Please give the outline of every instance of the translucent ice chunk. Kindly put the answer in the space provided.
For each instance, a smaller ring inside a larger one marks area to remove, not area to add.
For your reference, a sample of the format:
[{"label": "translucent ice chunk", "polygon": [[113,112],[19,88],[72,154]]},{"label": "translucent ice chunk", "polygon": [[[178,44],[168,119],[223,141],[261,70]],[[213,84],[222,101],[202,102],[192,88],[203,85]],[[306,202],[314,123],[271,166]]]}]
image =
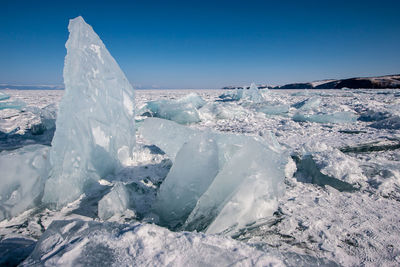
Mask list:
[{"label": "translucent ice chunk", "polygon": [[[66,44],[67,54],[65,60],[64,73],[65,93],[60,104],[56,126],[56,130],[50,152],[50,163],[52,167],[49,179],[46,183],[43,202],[54,203],[59,207],[78,198],[91,183],[113,172],[119,165],[122,155],[131,155],[135,141],[134,112],[134,92],[129,82],[92,27],[85,23],[82,17],[78,17],[70,21],[69,27],[70,35]],[[123,150],[130,153],[118,153]]]},{"label": "translucent ice chunk", "polygon": [[209,233],[231,233],[243,227],[260,219],[270,216],[276,210],[279,196],[281,196],[283,192],[284,167],[287,161],[282,154],[275,152],[255,141],[250,139],[242,145],[242,147],[224,166],[208,189],[199,199],[195,208],[190,215],[185,224],[186,229],[203,231],[205,230]]},{"label": "translucent ice chunk", "polygon": [[248,112],[246,109],[241,106],[235,104],[227,103],[208,103],[200,109],[199,108],[199,113],[201,120],[206,120],[204,121],[216,119],[218,120],[221,119],[232,119],[239,118],[246,115]]},{"label": "translucent ice chunk", "polygon": [[318,97],[314,96],[314,97],[309,98],[305,100],[294,104],[293,107],[294,107],[301,110],[306,111],[304,110],[309,110],[315,108],[319,106],[321,102],[321,99]]},{"label": "translucent ice chunk", "polygon": [[296,113],[293,117],[294,122],[295,121],[307,121],[319,123],[347,123],[356,122],[358,116],[350,112],[338,112],[330,114],[318,114],[308,115],[300,113]]},{"label": "translucent ice chunk", "polygon": [[11,97],[5,93],[1,92],[0,93],[0,101],[3,100],[9,99]]},{"label": "translucent ice chunk", "polygon": [[17,110],[21,109],[26,106],[26,103],[22,101],[18,100],[14,100],[16,101],[8,101],[0,102],[0,110],[5,109],[17,109]]},{"label": "translucent ice chunk", "polygon": [[289,105],[276,105],[266,104],[256,107],[257,112],[261,112],[268,115],[280,115],[285,114],[289,112]]},{"label": "translucent ice chunk", "polygon": [[[139,129],[139,133],[149,142],[155,145],[164,151],[172,161],[174,161],[178,152],[186,142],[198,135],[202,135],[202,131],[197,131],[188,127],[180,125],[172,121],[156,118],[148,118],[143,123]],[[216,140],[219,150],[220,166],[222,166],[233,153],[236,152],[241,145],[249,137],[237,135],[220,134],[220,135],[211,133],[209,137]]]},{"label": "translucent ice chunk", "polygon": [[191,104],[194,108],[198,109],[202,107],[206,104],[206,101],[197,94],[195,93],[190,93],[181,98],[177,100],[178,103],[187,104]]},{"label": "translucent ice chunk", "polygon": [[181,124],[188,124],[200,122],[200,118],[197,109],[191,104],[184,103],[180,103],[175,101],[167,100],[159,100],[157,101],[151,101],[146,104],[145,111],[151,114],[151,116],[165,119],[170,120],[177,122]]},{"label": "translucent ice chunk", "polygon": [[208,133],[203,133],[195,136],[182,146],[177,155],[174,163],[170,171],[164,181],[161,185],[154,208],[154,210],[160,218],[160,223],[167,226],[174,228],[179,225],[183,224],[186,218],[194,208],[198,199],[206,190],[218,172],[218,151],[216,143]]},{"label": "translucent ice chunk", "polygon": [[199,122],[200,120],[199,114],[197,110],[203,106],[207,103],[199,96],[195,93],[191,93],[177,100],[160,100],[147,102],[145,107],[139,113],[174,121],[183,124],[187,124]]},{"label": "translucent ice chunk", "polygon": [[243,96],[244,89],[237,89],[233,91],[229,91],[219,96],[220,99],[225,102],[232,101],[239,101]]},{"label": "translucent ice chunk", "polygon": [[41,122],[45,127],[47,130],[55,128],[56,124],[57,113],[58,111],[57,106],[53,104],[50,104],[42,109],[40,114]]},{"label": "translucent ice chunk", "polygon": [[110,192],[101,199],[98,204],[98,215],[100,219],[105,220],[110,218],[115,215],[121,214],[129,208],[129,193],[124,184],[118,181],[113,187]]},{"label": "translucent ice chunk", "polygon": [[48,163],[47,158],[49,147],[41,145],[31,145],[12,151],[4,151],[0,153],[0,168],[1,172],[0,179],[0,221],[6,218],[10,218],[26,210],[35,206],[40,200],[41,195],[43,191],[45,180],[47,178],[48,168]]},{"label": "translucent ice chunk", "polygon": [[34,134],[43,134],[44,131],[49,130],[55,129],[56,123],[57,111],[57,107],[55,104],[51,104],[44,107],[45,108],[40,108],[32,106],[26,107],[25,110],[33,113],[37,116],[40,117],[40,123],[38,124],[34,124],[31,128],[31,132]]},{"label": "translucent ice chunk", "polygon": [[176,155],[183,145],[186,142],[193,136],[197,133],[195,131],[187,127],[178,124],[172,121],[156,118],[147,118],[143,123],[139,129],[139,133],[148,141],[152,144],[156,145],[161,149],[169,156],[171,160],[175,159]]},{"label": "translucent ice chunk", "polygon": [[[154,209],[155,213],[159,215],[161,223],[175,229],[184,222],[188,215],[193,212],[186,224],[187,229],[205,230],[214,221],[218,219],[217,223],[211,228],[213,232],[225,232],[230,234],[249,223],[253,223],[259,219],[270,216],[276,207],[277,199],[281,194],[284,175],[284,167],[287,161],[287,155],[283,153],[273,136],[266,135],[258,141],[254,138],[242,135],[235,135],[210,133],[205,133],[181,126],[173,122],[157,119],[151,119],[145,121],[140,130],[144,138],[149,141],[156,140],[155,144],[165,151],[169,155],[177,154],[170,172],[162,184]],[[192,212],[195,205],[199,206],[198,211]],[[208,200],[201,201],[204,198]]]},{"label": "translucent ice chunk", "polygon": [[248,111],[244,108],[242,106],[234,105],[236,104],[225,103],[225,105],[220,105],[216,110],[215,115],[216,119],[235,119],[246,116],[248,113]]},{"label": "translucent ice chunk", "polygon": [[263,95],[262,95],[257,86],[253,83],[249,86],[251,87],[247,90],[244,90],[243,93],[243,99],[245,99],[254,102],[258,103],[264,101]]},{"label": "translucent ice chunk", "polygon": [[304,89],[304,90],[299,91],[291,94],[291,96],[309,96],[309,94],[310,94],[308,89]]}]

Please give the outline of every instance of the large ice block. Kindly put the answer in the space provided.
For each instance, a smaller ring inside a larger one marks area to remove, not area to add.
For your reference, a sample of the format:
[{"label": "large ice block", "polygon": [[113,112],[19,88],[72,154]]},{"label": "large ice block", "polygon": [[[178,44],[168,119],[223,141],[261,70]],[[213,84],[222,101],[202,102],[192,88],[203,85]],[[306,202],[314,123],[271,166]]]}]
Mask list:
[{"label": "large ice block", "polygon": [[[174,122],[157,119],[149,119],[144,122],[140,130],[144,138],[158,146],[174,159],[174,163],[167,177],[162,184],[153,210],[159,215],[161,224],[176,228],[187,220],[184,229],[203,231],[207,229],[212,233],[223,232],[230,234],[243,227],[258,220],[272,215],[277,206],[277,200],[283,191],[284,168],[288,157],[281,149],[272,135],[268,135],[258,138],[241,135],[210,133],[206,133],[178,125]],[[191,216],[187,219],[190,212]]]},{"label": "large ice block", "polygon": [[175,162],[167,176],[161,185],[154,208],[154,210],[159,217],[161,225],[167,225],[172,228],[183,224],[186,218],[194,208],[198,199],[206,190],[218,172],[218,150],[216,142],[209,133],[203,133],[195,136],[182,146],[176,157]]},{"label": "large ice block", "polygon": [[22,148],[11,151],[4,151],[0,153],[0,211],[0,221],[6,218],[10,218],[38,204],[43,190],[48,171],[48,163],[47,158],[49,147],[41,145],[30,145]]},{"label": "large ice block", "polygon": [[65,93],[60,103],[55,133],[50,152],[50,163],[52,167],[49,178],[46,183],[43,201],[49,203],[55,203],[58,208],[78,198],[91,183],[113,172],[119,165],[120,160],[127,156],[131,155],[135,142],[134,111],[134,91],[128,80],[91,26],[85,23],[81,16],[71,20],[68,27],[70,34],[66,44],[67,52],[65,60],[64,73]]},{"label": "large ice block", "polygon": [[283,180],[285,175],[284,172],[284,167],[287,161],[284,154],[278,153],[272,150],[268,147],[252,139],[248,138],[242,145],[242,146],[224,166],[220,171],[208,189],[199,199],[195,208],[190,215],[185,224],[184,228],[190,230],[206,231],[208,233],[222,233],[229,234],[261,219],[271,216],[276,209],[278,204],[278,199],[282,194],[284,190]]}]

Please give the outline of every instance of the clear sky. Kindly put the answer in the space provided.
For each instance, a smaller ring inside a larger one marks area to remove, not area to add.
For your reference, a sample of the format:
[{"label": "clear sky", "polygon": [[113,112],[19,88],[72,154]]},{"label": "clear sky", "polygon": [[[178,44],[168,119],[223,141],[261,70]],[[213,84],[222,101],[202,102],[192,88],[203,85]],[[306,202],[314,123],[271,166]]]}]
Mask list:
[{"label": "clear sky", "polygon": [[81,15],[95,30],[135,87],[188,88],[219,88],[226,85],[243,85],[251,82],[273,84],[309,81],[328,78],[344,78],[358,76],[369,76],[400,73],[400,0],[358,1],[323,0],[313,1],[274,1],[196,0],[176,1],[170,0],[144,1],[68,1],[0,0],[0,83],[23,84],[62,84],[62,71],[65,53],[65,43],[68,37],[67,25],[69,19]]}]

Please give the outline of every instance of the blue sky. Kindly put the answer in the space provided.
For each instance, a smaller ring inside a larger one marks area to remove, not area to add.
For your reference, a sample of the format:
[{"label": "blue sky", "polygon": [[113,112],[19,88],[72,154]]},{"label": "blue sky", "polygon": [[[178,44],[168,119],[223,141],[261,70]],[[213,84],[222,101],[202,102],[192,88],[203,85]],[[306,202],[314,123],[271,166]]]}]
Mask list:
[{"label": "blue sky", "polygon": [[329,78],[340,78],[400,73],[400,0],[362,1],[331,1],[327,0],[313,1],[234,1],[203,0],[165,1],[48,1],[0,0],[0,83],[27,84],[61,84],[66,42],[68,35],[67,27],[69,19],[81,15],[95,30],[135,87],[188,88],[219,88],[226,85],[243,85],[251,82],[273,84],[308,81]]}]

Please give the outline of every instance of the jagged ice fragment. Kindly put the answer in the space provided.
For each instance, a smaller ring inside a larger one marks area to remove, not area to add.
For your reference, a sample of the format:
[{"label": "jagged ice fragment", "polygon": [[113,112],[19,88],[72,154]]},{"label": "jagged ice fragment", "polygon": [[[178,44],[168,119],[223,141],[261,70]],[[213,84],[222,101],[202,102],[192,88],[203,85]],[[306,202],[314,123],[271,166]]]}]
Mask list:
[{"label": "jagged ice fragment", "polygon": [[118,181],[113,187],[110,192],[101,199],[98,204],[98,215],[100,219],[105,220],[110,218],[115,215],[123,214],[129,207],[129,193],[124,184]]},{"label": "jagged ice fragment", "polygon": [[163,100],[151,101],[147,102],[145,106],[139,113],[154,117],[156,117],[174,121],[181,124],[185,124],[196,123],[200,121],[198,109],[205,105],[205,101],[201,97],[194,93],[191,93],[177,100]]},{"label": "jagged ice fragment", "polygon": [[49,147],[41,145],[31,145],[11,151],[4,151],[0,153],[0,168],[1,172],[0,177],[0,221],[6,218],[10,218],[28,209],[33,207],[40,202],[40,198],[43,191],[44,185],[48,172],[48,162],[47,158]]},{"label": "jagged ice fragment", "polygon": [[134,91],[128,80],[91,26],[85,23],[81,16],[71,20],[68,27],[70,34],[66,44],[67,52],[65,60],[64,73],[65,93],[60,103],[58,117],[56,123],[56,130],[49,155],[51,167],[50,177],[46,183],[43,202],[52,203],[59,207],[78,198],[91,183],[113,172],[125,157],[131,156],[135,140],[134,113]]}]

